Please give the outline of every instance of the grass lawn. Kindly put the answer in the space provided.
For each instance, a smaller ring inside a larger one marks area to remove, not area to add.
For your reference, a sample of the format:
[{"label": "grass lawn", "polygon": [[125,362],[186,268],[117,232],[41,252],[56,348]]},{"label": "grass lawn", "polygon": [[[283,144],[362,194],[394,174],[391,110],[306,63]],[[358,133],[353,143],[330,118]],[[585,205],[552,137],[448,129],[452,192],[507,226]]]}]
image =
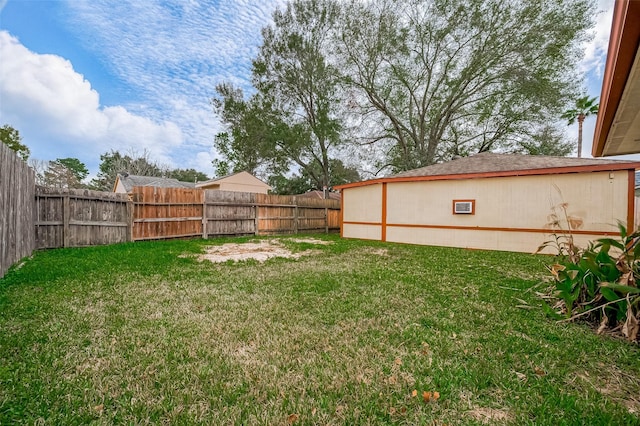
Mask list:
[{"label": "grass lawn", "polygon": [[552,259],[533,255],[343,240],[335,236],[313,236],[332,242],[325,246],[277,238],[295,252],[314,249],[314,254],[299,258],[214,264],[183,255],[202,253],[206,246],[250,239],[149,242],[80,249],[41,251],[0,280],[0,424],[160,424],[325,425],[386,424],[429,425],[487,424],[576,425],[640,424],[640,347],[609,337],[597,336],[585,325],[557,323],[545,317],[539,308],[526,309],[516,306],[540,304],[530,288],[545,278],[544,264]]}]

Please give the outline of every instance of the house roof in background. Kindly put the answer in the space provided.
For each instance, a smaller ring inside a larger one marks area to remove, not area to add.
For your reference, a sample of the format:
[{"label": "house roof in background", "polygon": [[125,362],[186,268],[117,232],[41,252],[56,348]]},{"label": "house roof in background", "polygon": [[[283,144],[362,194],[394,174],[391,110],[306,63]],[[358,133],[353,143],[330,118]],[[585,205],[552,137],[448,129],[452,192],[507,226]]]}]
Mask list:
[{"label": "house roof in background", "polygon": [[258,182],[266,186],[271,190],[271,186],[261,180],[250,173],[243,171],[239,172],[230,174],[220,177],[205,181],[198,182],[195,187],[207,186],[216,183],[225,181],[235,176],[242,175],[246,175],[254,179]]},{"label": "house roof in background", "polygon": [[442,180],[533,175],[569,173],[600,171],[631,170],[640,169],[640,162],[623,160],[560,157],[511,154],[502,154],[486,152],[471,156],[455,159],[451,161],[432,165],[404,172],[387,177],[337,186],[334,188],[339,189],[388,182],[427,180]]},{"label": "house roof in background", "polygon": [[146,186],[168,188],[193,188],[195,187],[194,183],[178,181],[177,179],[171,178],[155,177],[134,175],[122,174],[118,174],[117,177],[123,185],[126,191],[127,192],[131,192],[134,186]]},{"label": "house roof in background", "polygon": [[640,153],[640,0],[616,0],[613,16],[610,38],[601,94],[599,111],[597,118],[592,153],[594,157]]}]

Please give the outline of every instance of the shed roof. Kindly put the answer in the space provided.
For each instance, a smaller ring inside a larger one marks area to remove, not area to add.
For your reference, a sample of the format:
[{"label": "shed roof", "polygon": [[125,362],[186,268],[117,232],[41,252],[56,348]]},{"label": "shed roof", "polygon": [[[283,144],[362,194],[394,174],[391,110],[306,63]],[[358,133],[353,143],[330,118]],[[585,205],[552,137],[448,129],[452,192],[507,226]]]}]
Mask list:
[{"label": "shed roof", "polygon": [[194,188],[194,183],[178,181],[177,179],[169,178],[145,176],[122,174],[118,174],[117,177],[123,185],[127,193],[131,192],[134,186],[147,186],[167,188]]},{"label": "shed roof", "polygon": [[429,180],[467,179],[474,178],[571,173],[599,171],[634,170],[640,167],[640,162],[635,161],[619,160],[525,155],[515,154],[502,154],[485,152],[471,156],[459,158],[448,162],[436,164],[400,173],[387,177],[337,186],[336,189],[340,189],[386,182]]}]

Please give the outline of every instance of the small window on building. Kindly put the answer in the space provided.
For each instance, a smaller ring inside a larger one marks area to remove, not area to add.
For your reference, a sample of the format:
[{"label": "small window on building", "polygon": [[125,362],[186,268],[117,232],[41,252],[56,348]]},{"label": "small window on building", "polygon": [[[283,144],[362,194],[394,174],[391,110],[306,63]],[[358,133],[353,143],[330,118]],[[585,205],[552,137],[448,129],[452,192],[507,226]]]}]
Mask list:
[{"label": "small window on building", "polygon": [[471,214],[471,215],[475,214],[475,200],[453,200],[453,214]]}]

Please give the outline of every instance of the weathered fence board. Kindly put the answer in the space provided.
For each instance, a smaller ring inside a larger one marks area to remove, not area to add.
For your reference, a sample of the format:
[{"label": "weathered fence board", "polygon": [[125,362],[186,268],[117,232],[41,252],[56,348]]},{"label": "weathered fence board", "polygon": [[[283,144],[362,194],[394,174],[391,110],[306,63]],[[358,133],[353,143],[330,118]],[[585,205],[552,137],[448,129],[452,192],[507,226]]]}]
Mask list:
[{"label": "weathered fence board", "polygon": [[296,202],[298,206],[298,211],[299,219],[298,228],[299,232],[317,232],[319,231],[328,232],[332,230],[339,230],[339,219],[340,201],[336,200],[328,200],[308,198],[298,198]]},{"label": "weathered fence board", "polygon": [[340,201],[302,198],[298,199],[294,196],[283,196],[229,191],[170,188],[136,187],[132,193],[134,216],[133,240],[176,238],[199,236],[203,238],[236,235],[265,235],[288,234],[300,232],[327,232],[339,230]]},{"label": "weathered fence board", "polygon": [[132,191],[133,207],[133,240],[140,240],[174,238],[194,237],[203,235],[202,223],[203,211],[203,191],[195,189],[148,187],[134,187]]},{"label": "weathered fence board", "polygon": [[283,234],[298,233],[298,210],[294,196],[257,194],[256,200],[258,204],[258,232],[260,235]]},{"label": "weathered fence board", "polygon": [[35,172],[5,144],[0,142],[0,277],[2,277],[12,264],[22,258],[30,255],[35,248],[33,204],[35,188]]},{"label": "weathered fence board", "polygon": [[124,194],[119,194],[93,191],[82,189],[66,189],[37,187],[35,198],[35,235],[38,248],[77,247],[110,244],[131,241],[131,231],[130,210],[128,197]]},{"label": "weathered fence board", "polygon": [[252,193],[211,190],[204,191],[205,205],[205,216],[203,220],[204,228],[203,238],[208,238],[213,236],[232,235],[239,235],[256,234],[256,216],[255,212],[256,194]]}]

